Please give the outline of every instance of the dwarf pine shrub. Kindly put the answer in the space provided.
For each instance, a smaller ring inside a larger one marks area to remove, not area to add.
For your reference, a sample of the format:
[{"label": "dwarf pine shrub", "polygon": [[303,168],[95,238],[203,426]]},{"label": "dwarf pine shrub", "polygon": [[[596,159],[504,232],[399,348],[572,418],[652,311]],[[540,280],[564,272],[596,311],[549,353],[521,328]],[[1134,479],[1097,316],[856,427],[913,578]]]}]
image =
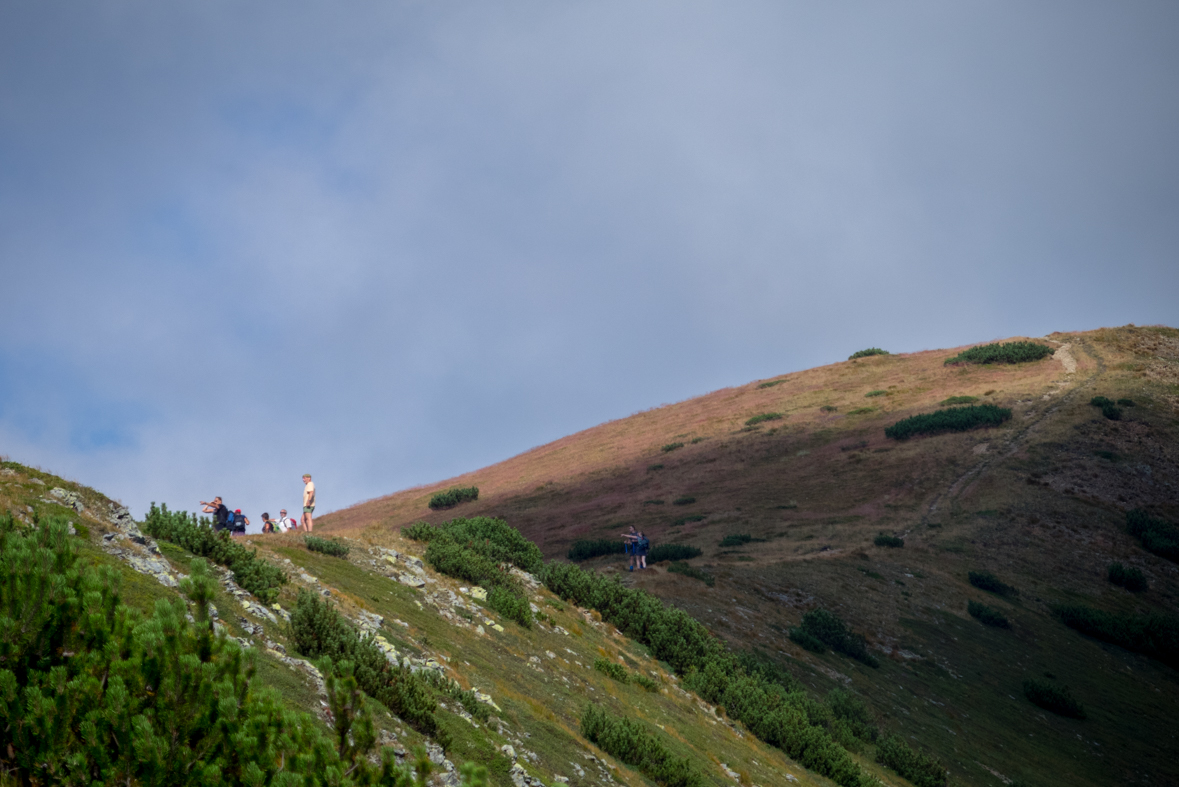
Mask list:
[{"label": "dwarf pine shrub", "polygon": [[667,662],[676,673],[684,677],[684,686],[712,704],[724,705],[729,716],[742,722],[756,737],[782,750],[790,757],[844,787],[860,787],[864,776],[858,765],[824,728],[813,726],[805,713],[789,700],[791,693],[759,672],[749,673],[743,666],[743,660],[733,653],[702,624],[682,610],[664,605],[659,599],[643,591],[626,588],[618,582],[566,563],[549,563],[545,568],[543,579],[550,591],[566,600],[595,610],[629,637],[647,646],[655,658]]},{"label": "dwarf pine shrub", "polygon": [[678,561],[672,563],[668,568],[669,572],[679,574],[697,579],[703,582],[709,587],[715,586],[715,576],[691,565],[686,562]]},{"label": "dwarf pine shrub", "polygon": [[119,573],[115,568],[83,566],[65,519],[47,518],[27,532],[18,531],[11,515],[0,516],[0,596],[5,600],[5,620],[20,623],[0,629],[0,770],[16,784],[217,784],[229,787],[263,784],[279,787],[413,787],[413,774],[397,765],[390,747],[375,765],[368,760],[377,747],[371,717],[364,699],[351,693],[351,664],[334,665],[325,672],[328,702],[337,724],[328,735],[310,715],[289,709],[278,692],[255,683],[256,654],[215,630],[208,608],[217,584],[203,559],[193,560],[191,574],[179,587],[191,604],[191,614],[182,599],[160,599],[148,616],[122,602]]},{"label": "dwarf pine shrub", "polygon": [[673,526],[681,526],[688,523],[702,521],[707,517],[704,515],[689,515],[675,519],[672,523]]},{"label": "dwarf pine shrub", "polygon": [[783,417],[782,413],[772,412],[753,416],[745,421],[745,426],[752,426],[763,422],[770,421],[781,420]]},{"label": "dwarf pine shrub", "polygon": [[680,506],[693,504],[696,502],[696,498],[692,496],[682,496],[673,500],[673,505],[678,505]]},{"label": "dwarf pine shrub", "polygon": [[870,398],[875,397],[884,396],[888,395],[888,390],[878,389],[870,391],[865,394],[865,398]]},{"label": "dwarf pine shrub", "polygon": [[582,715],[580,729],[582,735],[607,753],[632,766],[662,787],[704,787],[708,783],[702,774],[689,759],[674,757],[654,732],[640,722],[623,717],[615,716],[593,704],[588,704]]},{"label": "dwarf pine shrub", "polygon": [[906,440],[919,434],[936,434],[959,431],[966,431],[984,427],[997,426],[1010,419],[1012,414],[1010,409],[985,404],[949,408],[906,418],[885,429],[885,436],[897,440]]},{"label": "dwarf pine shrub", "polygon": [[143,524],[143,530],[152,537],[175,544],[200,557],[206,558],[230,569],[237,584],[267,604],[275,602],[281,587],[288,581],[286,574],[280,568],[258,558],[256,552],[231,539],[228,531],[214,531],[209,519],[179,511],[171,512],[166,505],[157,506],[153,501]]},{"label": "dwarf pine shrub", "polygon": [[828,692],[826,699],[834,717],[844,723],[855,738],[867,742],[875,742],[879,734],[873,715],[867,706],[860,698],[843,688],[835,688]]},{"label": "dwarf pine shrub", "polygon": [[867,651],[867,644],[864,637],[851,631],[842,619],[826,610],[816,609],[804,614],[800,628],[808,634],[836,651],[855,659],[873,668],[880,666],[878,660]]},{"label": "dwarf pine shrub", "polygon": [[788,632],[788,636],[791,641],[807,650],[817,654],[826,654],[827,648],[823,641],[814,636],[801,627],[791,627]]},{"label": "dwarf pine shrub", "polygon": [[491,588],[488,592],[487,601],[489,607],[505,617],[517,623],[526,628],[532,628],[532,615],[528,598],[518,589],[499,585]]},{"label": "dwarf pine shrub", "polygon": [[952,396],[940,402],[940,405],[944,406],[951,405],[960,405],[971,404],[978,401],[978,397],[966,395],[961,395],[959,396]]},{"label": "dwarf pine shrub", "polygon": [[946,787],[948,774],[945,768],[936,758],[913,749],[898,735],[894,734],[885,738],[879,742],[876,756],[877,762],[882,763],[910,781],[916,787]]},{"label": "dwarf pine shrub", "polygon": [[1083,705],[1074,698],[1066,686],[1059,686],[1048,681],[1033,678],[1023,681],[1023,693],[1028,700],[1042,708],[1058,715],[1085,720],[1086,714]]},{"label": "dwarf pine shrub", "polygon": [[723,537],[719,544],[720,547],[725,548],[739,547],[749,543],[754,540],[750,534],[730,534]]},{"label": "dwarf pine shrub", "polygon": [[591,559],[599,556],[625,553],[625,543],[619,540],[599,539],[597,540],[582,540],[574,542],[570,547],[567,553],[567,559],[574,561],[582,561]]},{"label": "dwarf pine shrub", "polygon": [[1125,407],[1135,407],[1135,404],[1133,400],[1128,398],[1119,398],[1116,403],[1117,405]]},{"label": "dwarf pine shrub", "polygon": [[987,571],[975,572],[970,570],[968,577],[970,584],[975,587],[1002,596],[1018,595],[1018,592],[1011,586],[1004,583],[992,573]]},{"label": "dwarf pine shrub", "polygon": [[661,447],[661,452],[667,453],[678,449],[684,446],[684,442],[675,442],[666,444]]},{"label": "dwarf pine shrub", "polygon": [[763,382],[758,384],[757,389],[764,389],[773,387],[785,382],[785,379],[779,379],[770,381]]},{"label": "dwarf pine shrub", "polygon": [[904,547],[904,539],[880,532],[874,539],[874,544],[879,547],[900,548]]},{"label": "dwarf pine shrub", "polygon": [[848,360],[852,360],[860,358],[878,355],[889,355],[890,353],[882,349],[874,347],[858,351],[849,356]]},{"label": "dwarf pine shrub", "polygon": [[1171,666],[1179,668],[1179,620],[1175,616],[1158,613],[1143,614],[1109,613],[1079,604],[1061,604],[1053,607],[1052,611],[1066,625],[1084,634],[1121,647],[1147,655]]},{"label": "dwarf pine shrub", "polygon": [[470,487],[453,487],[435,494],[429,499],[428,507],[433,510],[447,509],[462,503],[478,500],[479,490],[475,485]]},{"label": "dwarf pine shrub", "polygon": [[683,544],[666,544],[653,547],[648,554],[648,563],[652,564],[664,561],[679,561],[692,559],[703,554],[699,548]]},{"label": "dwarf pine shrub", "polygon": [[945,365],[970,363],[979,364],[1012,364],[1036,361],[1055,353],[1054,349],[1038,342],[1021,342],[999,343],[984,345],[971,348],[945,361]]},{"label": "dwarf pine shrub", "polygon": [[322,538],[310,535],[304,535],[304,541],[306,546],[309,550],[318,552],[337,557],[346,557],[350,550],[350,547],[339,540]]},{"label": "dwarf pine shrub", "polygon": [[607,659],[601,657],[597,657],[594,662],[593,667],[595,670],[604,674],[608,677],[614,680],[626,684],[629,679],[627,671],[622,665]]},{"label": "dwarf pine shrub", "polygon": [[657,693],[661,690],[661,686],[659,682],[649,677],[638,673],[629,676],[631,681],[645,690],[650,693]]},{"label": "dwarf pine shrub", "polygon": [[1113,562],[1108,569],[1108,578],[1110,582],[1133,592],[1141,592],[1147,590],[1147,580],[1140,569],[1125,566],[1119,562]]},{"label": "dwarf pine shrub", "polygon": [[998,610],[994,608],[975,601],[968,601],[968,613],[973,617],[986,625],[1001,628],[1010,628],[1010,623],[1006,617]]},{"label": "dwarf pine shrub", "polygon": [[1126,513],[1127,529],[1129,533],[1139,539],[1144,549],[1169,560],[1179,562],[1179,527],[1163,520],[1151,516],[1141,509],[1133,509]]}]

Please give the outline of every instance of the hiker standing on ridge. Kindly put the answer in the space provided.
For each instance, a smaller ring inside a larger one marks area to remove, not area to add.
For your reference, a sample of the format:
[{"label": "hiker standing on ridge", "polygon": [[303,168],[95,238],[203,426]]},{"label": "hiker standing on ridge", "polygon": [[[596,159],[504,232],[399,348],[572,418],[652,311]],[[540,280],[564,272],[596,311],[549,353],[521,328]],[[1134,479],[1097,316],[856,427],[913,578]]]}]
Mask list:
[{"label": "hiker standing on ridge", "polygon": [[281,509],[279,513],[279,517],[278,521],[281,532],[285,533],[295,529],[297,525],[293,519],[289,518],[286,509]]},{"label": "hiker standing on ridge", "polygon": [[229,509],[223,504],[221,496],[215,496],[212,502],[199,502],[203,506],[202,513],[214,514],[214,532],[228,528]]},{"label": "hiker standing on ridge", "polygon": [[629,571],[633,571],[636,565],[637,551],[639,536],[632,524],[628,532],[622,534],[625,552],[629,558]]},{"label": "hiker standing on ridge", "polygon": [[646,560],[650,547],[650,543],[643,531],[638,532],[638,539],[635,545],[639,560],[639,567],[641,571],[647,569]]},{"label": "hiker standing on ridge", "polygon": [[303,512],[302,521],[303,529],[309,533],[313,531],[313,519],[312,515],[315,507],[315,487],[310,474],[304,474],[302,478],[304,482],[305,486],[303,494]]}]

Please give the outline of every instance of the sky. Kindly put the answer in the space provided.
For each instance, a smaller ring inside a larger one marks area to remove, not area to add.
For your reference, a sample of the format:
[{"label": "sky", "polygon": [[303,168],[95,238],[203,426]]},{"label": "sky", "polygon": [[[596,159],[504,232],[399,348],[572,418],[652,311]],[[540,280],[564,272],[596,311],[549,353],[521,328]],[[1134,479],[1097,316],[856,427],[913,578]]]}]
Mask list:
[{"label": "sky", "polygon": [[732,385],[837,361],[870,345],[901,352],[1129,323],[1179,326],[1179,4],[1163,2],[446,2],[16,2],[0,5],[0,454],[97,488],[143,515],[152,500],[190,511],[216,494],[251,516],[299,508],[303,472],[314,474],[320,513],[479,468],[595,424]]}]

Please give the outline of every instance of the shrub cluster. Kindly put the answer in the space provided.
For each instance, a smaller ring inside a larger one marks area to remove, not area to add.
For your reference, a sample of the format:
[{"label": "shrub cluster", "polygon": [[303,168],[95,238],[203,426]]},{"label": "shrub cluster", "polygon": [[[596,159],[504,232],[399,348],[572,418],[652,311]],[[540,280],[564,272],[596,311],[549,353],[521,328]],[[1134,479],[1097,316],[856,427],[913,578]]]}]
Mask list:
[{"label": "shrub cluster", "polygon": [[904,539],[880,532],[874,539],[874,544],[879,547],[900,548],[904,547]]},{"label": "shrub cluster", "polygon": [[1139,592],[1147,590],[1147,581],[1141,570],[1131,567],[1127,567],[1119,562],[1113,562],[1108,569],[1108,578],[1110,582],[1133,592]]},{"label": "shrub cluster", "polygon": [[960,405],[971,404],[978,401],[978,397],[966,395],[959,395],[950,397],[940,402],[940,405],[944,406],[951,405]]},{"label": "shrub cluster", "polygon": [[704,787],[708,783],[698,769],[686,758],[675,758],[652,731],[640,722],[623,717],[614,716],[590,703],[586,708],[581,717],[581,734],[604,751],[635,768],[662,787]]},{"label": "shrub cluster", "polygon": [[968,578],[971,585],[977,588],[1003,596],[1019,595],[1015,588],[1002,582],[993,573],[986,571],[977,572],[971,571],[968,574]]},{"label": "shrub cluster", "polygon": [[968,602],[968,613],[973,617],[986,625],[1001,628],[1010,628],[1010,622],[999,610],[972,600]]},{"label": "shrub cluster", "polygon": [[668,571],[697,579],[704,582],[709,587],[715,586],[715,578],[713,575],[682,561],[675,561],[669,566]]},{"label": "shrub cluster", "polygon": [[827,703],[837,721],[843,724],[854,738],[867,742],[875,742],[879,734],[874,718],[865,703],[846,689],[836,688],[830,691],[827,696]]},{"label": "shrub cluster", "polygon": [[436,734],[438,727],[434,715],[436,700],[425,679],[412,671],[407,663],[392,664],[373,637],[360,635],[355,627],[326,602],[307,590],[300,590],[295,609],[291,612],[290,633],[295,650],[302,655],[315,659],[328,657],[336,661],[350,661],[354,666],[354,675],[360,689],[369,696],[379,701],[408,724],[424,734]]},{"label": "shrub cluster", "polygon": [[948,775],[946,769],[936,758],[913,749],[898,735],[894,734],[881,740],[878,746],[876,756],[877,762],[885,765],[907,779],[916,787],[946,787]]},{"label": "shrub cluster", "polygon": [[848,411],[848,415],[859,415],[868,414],[874,412],[876,408],[868,407],[860,407]]},{"label": "shrub cluster", "polygon": [[434,494],[429,500],[428,507],[433,510],[447,509],[462,503],[477,500],[480,490],[474,486],[469,487],[454,487]]},{"label": "shrub cluster", "polygon": [[985,404],[949,408],[906,418],[885,429],[885,436],[897,440],[905,440],[920,434],[937,434],[956,431],[966,431],[983,427],[997,426],[1010,419],[1012,414],[1010,409]]},{"label": "shrub cluster", "polygon": [[1119,398],[1116,403],[1120,406],[1127,407],[1134,407],[1135,405],[1134,400],[1127,398]]},{"label": "shrub cluster", "polygon": [[288,708],[278,693],[254,682],[256,655],[215,630],[207,608],[216,586],[204,560],[196,560],[181,590],[192,604],[191,618],[181,599],[159,600],[148,616],[122,603],[117,570],[81,566],[65,519],[43,519],[32,533],[20,533],[10,515],[0,517],[0,595],[5,601],[5,614],[22,625],[4,627],[0,637],[4,658],[0,674],[0,770],[18,784],[216,784],[232,787],[263,784],[275,787],[413,787],[414,774],[397,766],[391,747],[375,765],[369,761],[376,747],[374,727],[363,697],[352,693],[351,664],[334,665],[325,671],[328,703],[336,723],[327,735],[313,717]]},{"label": "shrub cluster", "polygon": [[707,517],[704,515],[689,515],[675,519],[672,523],[673,526],[681,526],[688,523],[702,521]]},{"label": "shrub cluster", "polygon": [[696,503],[696,498],[692,496],[682,496],[673,500],[673,505],[688,505]]},{"label": "shrub cluster", "polygon": [[723,537],[719,544],[720,547],[725,548],[739,547],[752,542],[764,542],[766,539],[753,538],[750,534],[730,534]]},{"label": "shrub cluster", "polygon": [[[843,620],[834,614],[822,609],[815,609],[804,614],[799,630],[810,638],[841,653],[857,660],[873,668],[879,667],[879,661],[867,651],[867,644],[864,637],[851,631]],[[790,638],[804,647],[808,646],[795,639],[793,628]],[[803,637],[803,641],[810,641]]]},{"label": "shrub cluster", "polygon": [[595,670],[604,674],[608,677],[614,680],[626,684],[629,679],[628,673],[624,666],[605,658],[597,657],[594,662],[593,667]]},{"label": "shrub cluster", "polygon": [[1067,687],[1054,684],[1044,680],[1032,678],[1023,681],[1023,692],[1026,698],[1036,705],[1058,715],[1085,720],[1086,714],[1083,705],[1073,698]]},{"label": "shrub cluster", "polygon": [[888,395],[888,390],[878,389],[870,391],[865,394],[865,398],[869,398]]},{"label": "shrub cluster", "polygon": [[780,420],[784,417],[781,413],[773,412],[753,416],[745,421],[745,426],[752,426],[762,422]]},{"label": "shrub cluster", "polygon": [[849,356],[848,360],[850,360],[877,355],[889,355],[890,353],[882,349],[874,347],[858,351]]},{"label": "shrub cluster", "polygon": [[543,566],[543,559],[539,548],[503,520],[486,517],[458,518],[437,527],[414,525],[402,530],[409,537],[428,542],[425,559],[436,571],[488,588],[488,606],[501,614],[525,627],[531,627],[532,617],[529,603],[521,585],[507,568],[512,566],[535,573]]},{"label": "shrub cluster", "polygon": [[667,453],[683,447],[685,443],[681,442],[675,442],[666,444],[661,447],[661,452]]},{"label": "shrub cluster", "polygon": [[[1103,396],[1095,396],[1090,400],[1090,405],[1101,409],[1103,416],[1110,420],[1120,420],[1122,416],[1122,412],[1115,403],[1115,402]],[[1131,400],[1118,400],[1120,401],[1129,401]]]},{"label": "shrub cluster", "polygon": [[692,559],[703,554],[699,548],[683,544],[666,544],[651,548],[648,555],[648,563],[652,564],[664,561],[679,561]]},{"label": "shrub cluster", "polygon": [[1147,655],[1179,669],[1179,620],[1172,616],[1158,613],[1140,615],[1109,613],[1079,604],[1063,604],[1053,607],[1053,611],[1066,625],[1085,634],[1121,647]]},{"label": "shrub cluster", "polygon": [[764,389],[773,387],[785,382],[785,378],[759,383],[757,387],[759,389]]},{"label": "shrub cluster", "polygon": [[819,639],[800,627],[793,627],[789,629],[788,636],[791,641],[807,650],[818,654],[822,654],[826,652],[827,648],[823,641]]},{"label": "shrub cluster", "polygon": [[1133,509],[1126,514],[1128,532],[1140,540],[1143,547],[1148,551],[1170,560],[1179,562],[1179,527],[1163,520],[1152,517],[1140,509]]},{"label": "shrub cluster", "polygon": [[209,520],[180,511],[172,512],[164,505],[158,506],[153,502],[143,524],[143,530],[152,537],[175,544],[200,557],[204,557],[230,569],[235,582],[263,602],[269,604],[275,601],[281,587],[288,581],[285,573],[280,569],[258,558],[256,552],[231,539],[228,531],[214,531]]},{"label": "shrub cluster", "polygon": [[966,363],[983,364],[1005,363],[1012,364],[1037,361],[1056,352],[1053,348],[1034,342],[1012,342],[990,344],[971,348],[945,361],[945,365]]},{"label": "shrub cluster", "polygon": [[304,541],[306,546],[309,550],[323,553],[331,556],[344,557],[349,553],[350,547],[339,540],[327,539],[305,534]]},{"label": "shrub cluster", "polygon": [[846,787],[856,787],[869,783],[854,760],[834,739],[822,723],[814,724],[804,709],[806,702],[817,704],[800,692],[792,692],[750,663],[750,659],[733,654],[699,622],[682,610],[665,606],[659,599],[643,591],[626,588],[618,582],[581,569],[571,564],[549,563],[544,570],[545,585],[557,595],[576,604],[594,609],[629,637],[647,646],[655,658],[667,662],[677,674],[685,676],[684,685],[710,703],[723,705],[729,716],[744,723],[758,738],[783,750],[789,757]]},{"label": "shrub cluster", "polygon": [[582,561],[591,559],[599,556],[625,553],[625,543],[619,540],[600,539],[596,540],[580,540],[573,543],[567,553],[567,559],[574,561]]}]

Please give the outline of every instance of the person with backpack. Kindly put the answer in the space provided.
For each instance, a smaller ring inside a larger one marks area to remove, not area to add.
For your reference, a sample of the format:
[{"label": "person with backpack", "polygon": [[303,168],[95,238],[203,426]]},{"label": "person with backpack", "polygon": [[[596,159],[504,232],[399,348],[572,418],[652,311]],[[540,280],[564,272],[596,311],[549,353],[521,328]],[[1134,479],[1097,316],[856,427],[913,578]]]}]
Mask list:
[{"label": "person with backpack", "polygon": [[288,516],[286,509],[281,509],[279,513],[278,526],[279,524],[279,532],[285,533],[296,529],[297,524],[293,519]]},{"label": "person with backpack", "polygon": [[232,537],[241,537],[245,535],[249,522],[248,517],[243,514],[239,508],[232,513],[230,521]]},{"label": "person with backpack", "polygon": [[644,532],[640,531],[638,534],[638,539],[636,543],[636,549],[640,565],[639,566],[640,570],[647,569],[646,560],[650,547],[650,543]]},{"label": "person with backpack", "polygon": [[637,549],[639,537],[633,525],[631,525],[628,532],[621,535],[624,542],[624,552],[628,556],[629,564],[628,570],[633,572],[637,559]]},{"label": "person with backpack", "polygon": [[212,502],[199,502],[203,506],[202,513],[213,514],[213,528],[216,533],[228,528],[231,514],[229,510],[224,504],[220,496],[215,496]]}]

